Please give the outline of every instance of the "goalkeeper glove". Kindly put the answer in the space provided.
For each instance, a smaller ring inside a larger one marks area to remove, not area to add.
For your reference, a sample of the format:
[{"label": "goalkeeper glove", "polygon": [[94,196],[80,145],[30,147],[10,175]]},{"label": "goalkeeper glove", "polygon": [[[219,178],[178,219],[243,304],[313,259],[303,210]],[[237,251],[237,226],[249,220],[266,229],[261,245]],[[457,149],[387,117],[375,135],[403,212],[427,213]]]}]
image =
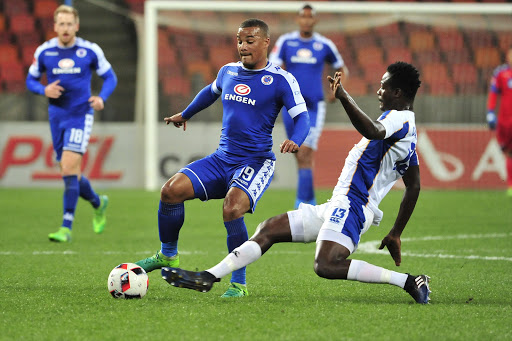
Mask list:
[{"label": "goalkeeper glove", "polygon": [[497,118],[495,112],[491,110],[489,110],[486,117],[488,125],[488,127],[492,130],[494,130],[496,128]]}]

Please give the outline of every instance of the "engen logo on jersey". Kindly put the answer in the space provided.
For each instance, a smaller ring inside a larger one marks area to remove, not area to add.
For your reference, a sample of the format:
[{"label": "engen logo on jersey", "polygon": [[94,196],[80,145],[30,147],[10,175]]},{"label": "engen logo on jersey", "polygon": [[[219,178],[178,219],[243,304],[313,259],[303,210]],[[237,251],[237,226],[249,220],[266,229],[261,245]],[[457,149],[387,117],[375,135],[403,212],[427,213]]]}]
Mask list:
[{"label": "engen logo on jersey", "polygon": [[224,95],[224,100],[228,100],[235,101],[248,104],[255,106],[256,102],[256,100],[246,97],[251,91],[251,88],[247,85],[243,84],[239,84],[234,87],[234,90],[235,94],[230,94],[228,93]]},{"label": "engen logo on jersey", "polygon": [[236,93],[239,95],[245,96],[249,94],[251,92],[251,88],[247,85],[243,84],[239,84],[234,87],[235,94]]},{"label": "engen logo on jersey", "polygon": [[82,72],[80,67],[74,67],[75,65],[75,61],[69,58],[63,58],[65,59],[61,59],[58,63],[59,68],[53,68],[52,71],[53,74],[74,74]]},{"label": "engen logo on jersey", "polygon": [[295,63],[314,64],[318,61],[317,60],[315,56],[314,58],[312,51],[306,48],[302,48],[298,50],[297,49],[296,55],[291,57],[291,62]]}]

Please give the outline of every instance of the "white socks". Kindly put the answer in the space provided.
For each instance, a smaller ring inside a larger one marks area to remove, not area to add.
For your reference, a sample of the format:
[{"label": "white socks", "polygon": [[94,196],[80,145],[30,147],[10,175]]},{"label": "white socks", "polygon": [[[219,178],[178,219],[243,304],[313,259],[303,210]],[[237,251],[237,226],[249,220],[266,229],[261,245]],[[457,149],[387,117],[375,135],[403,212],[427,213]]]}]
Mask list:
[{"label": "white socks", "polygon": [[364,261],[356,260],[352,260],[348,271],[347,278],[349,280],[353,280],[361,282],[370,283],[387,283],[398,286],[404,288],[408,275],[385,269],[368,263]]},{"label": "white socks", "polygon": [[250,264],[260,258],[262,254],[260,246],[255,242],[250,240],[243,243],[242,245],[235,249],[228,255],[219,263],[215,266],[210,269],[206,270],[217,278],[221,278],[232,272]]}]

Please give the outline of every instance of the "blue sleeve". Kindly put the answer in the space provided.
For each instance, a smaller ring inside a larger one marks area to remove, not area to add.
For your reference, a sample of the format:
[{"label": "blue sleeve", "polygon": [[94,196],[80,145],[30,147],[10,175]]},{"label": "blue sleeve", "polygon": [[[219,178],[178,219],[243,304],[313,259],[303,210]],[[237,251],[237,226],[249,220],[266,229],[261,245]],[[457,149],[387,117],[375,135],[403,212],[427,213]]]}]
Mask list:
[{"label": "blue sleeve", "polygon": [[292,141],[296,143],[300,147],[306,138],[309,132],[310,128],[310,123],[308,111],[304,111],[298,115],[293,118],[294,122],[294,127],[293,134],[290,139]]},{"label": "blue sleeve", "polygon": [[45,87],[44,85],[40,83],[40,79],[38,79],[33,76],[29,73],[26,79],[26,85],[28,89],[28,90],[36,94],[43,95],[45,94]]},{"label": "blue sleeve", "polygon": [[209,84],[198,93],[193,100],[182,113],[182,117],[189,120],[192,116],[211,105],[217,100],[220,95],[214,93],[211,87],[211,84]]},{"label": "blue sleeve", "polygon": [[112,68],[111,69],[101,76],[104,80],[101,91],[100,90],[99,96],[103,99],[104,103],[112,93],[116,87],[117,85],[117,77],[115,73]]}]

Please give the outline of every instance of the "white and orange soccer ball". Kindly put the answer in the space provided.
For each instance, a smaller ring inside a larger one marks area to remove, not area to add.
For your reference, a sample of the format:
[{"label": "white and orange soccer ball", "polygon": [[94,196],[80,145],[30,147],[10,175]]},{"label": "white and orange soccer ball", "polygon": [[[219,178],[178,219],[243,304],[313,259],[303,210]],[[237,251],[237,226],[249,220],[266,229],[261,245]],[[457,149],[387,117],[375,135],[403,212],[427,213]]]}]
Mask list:
[{"label": "white and orange soccer ball", "polygon": [[133,263],[122,263],[115,267],[110,273],[108,277],[108,289],[112,297],[129,299],[134,298],[141,298],[146,295],[148,288],[148,276],[144,269]]}]

